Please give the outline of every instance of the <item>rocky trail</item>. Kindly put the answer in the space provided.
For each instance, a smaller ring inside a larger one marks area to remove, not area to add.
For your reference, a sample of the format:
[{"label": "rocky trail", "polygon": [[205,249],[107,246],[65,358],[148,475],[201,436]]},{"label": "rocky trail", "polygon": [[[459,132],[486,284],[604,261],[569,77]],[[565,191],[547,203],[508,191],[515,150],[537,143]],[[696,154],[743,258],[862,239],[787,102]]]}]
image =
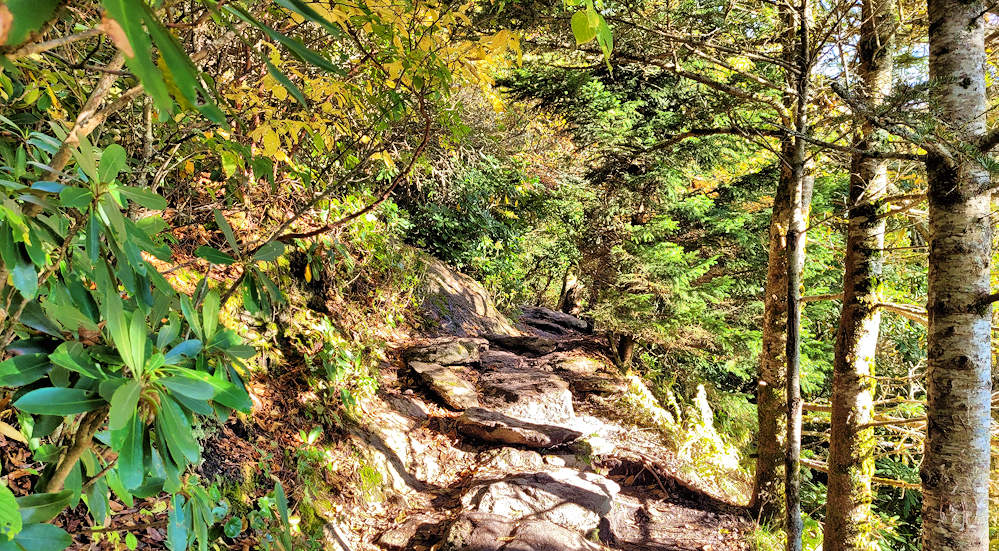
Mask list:
[{"label": "rocky trail", "polygon": [[744,509],[714,498],[676,475],[675,459],[664,446],[661,433],[634,420],[635,411],[624,412],[620,398],[624,394],[644,396],[649,403],[639,413],[644,416],[670,415],[659,407],[640,378],[624,376],[604,357],[602,343],[588,332],[587,322],[544,308],[527,309],[517,326],[499,323],[499,332],[468,336],[469,332],[448,328],[454,334],[415,340],[400,347],[399,361],[383,369],[379,399],[370,408],[368,421],[353,434],[370,451],[370,461],[388,476],[393,495],[384,511],[391,519],[365,542],[364,549],[463,551],[582,551],[586,550],[711,551],[749,549],[744,538],[753,526]]}]

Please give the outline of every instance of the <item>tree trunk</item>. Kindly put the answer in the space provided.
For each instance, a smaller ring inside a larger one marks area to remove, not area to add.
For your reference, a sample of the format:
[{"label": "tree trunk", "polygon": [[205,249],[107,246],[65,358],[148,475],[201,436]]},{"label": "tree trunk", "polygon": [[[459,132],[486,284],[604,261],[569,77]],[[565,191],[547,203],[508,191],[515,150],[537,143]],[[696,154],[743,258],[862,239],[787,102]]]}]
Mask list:
[{"label": "tree trunk", "polygon": [[[785,255],[785,234],[789,225],[791,208],[790,196],[793,185],[789,165],[782,164],[780,178],[774,198],[769,230],[768,270],[764,294],[764,306],[760,363],[760,376],[757,389],[758,439],[755,483],[751,506],[762,521],[769,522],[783,518],[784,483],[783,468],[785,441],[785,414],[786,410],[785,391],[785,363],[788,265]],[[791,142],[786,139],[782,157],[789,157]]]},{"label": "tree trunk", "polygon": [[622,368],[626,369],[631,366],[635,344],[635,340],[633,336],[629,334],[626,334],[621,336],[618,342],[618,356],[620,360]]},{"label": "tree trunk", "polygon": [[[764,294],[764,307],[760,378],[757,391],[758,431],[758,452],[754,490],[750,505],[763,523],[788,519],[787,504],[797,502],[797,489],[791,497],[786,490],[789,474],[786,467],[792,460],[796,466],[790,477],[797,481],[797,453],[789,449],[788,428],[797,427],[796,450],[800,448],[800,397],[797,401],[797,420],[788,416],[792,386],[798,389],[799,381],[789,382],[788,374],[797,375],[797,369],[789,364],[788,351],[796,358],[800,347],[797,334],[800,323],[800,279],[804,263],[805,232],[811,198],[813,180],[807,175],[805,140],[788,135],[782,139],[780,156],[781,174],[774,200],[769,231],[768,271]],[[784,103],[790,113],[784,123],[800,134],[807,133],[808,82],[812,68],[807,55],[810,18],[808,0],[800,0],[797,6],[783,5],[780,11],[784,26],[784,58],[796,71],[788,71],[786,77],[788,89],[796,92],[784,96]],[[800,515],[795,514],[798,538],[800,547]],[[794,340],[788,341],[788,331],[794,329]],[[789,311],[792,296],[794,313]]]},{"label": "tree trunk", "polygon": [[[921,474],[923,488],[922,543],[923,551],[983,551],[988,549],[988,490],[990,459],[990,395],[991,391],[990,320],[991,309],[982,299],[989,294],[991,249],[989,173],[976,162],[962,155],[950,160],[933,153],[927,161],[930,241],[929,245],[927,367],[927,430]],[[984,14],[988,8],[982,1],[928,0],[931,82],[938,83],[932,92],[931,105],[950,142],[972,145],[985,133],[986,92],[984,74]]]},{"label": "tree trunk", "polygon": [[[826,514],[824,529],[824,550],[829,551],[867,551],[872,548],[871,481],[874,471],[875,429],[864,426],[873,419],[873,367],[879,333],[880,315],[876,288],[882,272],[885,223],[887,163],[859,152],[853,154],[851,164],[847,242],[843,286],[843,300],[835,350]],[[892,92],[892,58],[896,25],[894,0],[864,0],[858,53],[860,60],[859,78],[863,86],[863,95],[874,105]],[[876,129],[867,121],[855,139],[854,147],[861,151],[876,148]]]},{"label": "tree trunk", "polygon": [[787,411],[787,448],[785,460],[785,526],[787,551],[802,551],[802,525],[800,501],[800,456],[802,421],[802,404],[800,388],[800,329],[801,323],[800,306],[801,276],[805,258],[806,233],[809,209],[814,180],[807,175],[807,150],[803,135],[808,133],[807,111],[809,91],[810,44],[809,37],[810,16],[808,0],[800,0],[788,17],[791,38],[793,65],[798,70],[792,81],[796,94],[794,106],[794,128],[797,132],[789,161],[793,188],[791,196],[791,217],[786,239],[788,272],[787,283],[787,326],[786,349],[787,373],[786,381]]}]

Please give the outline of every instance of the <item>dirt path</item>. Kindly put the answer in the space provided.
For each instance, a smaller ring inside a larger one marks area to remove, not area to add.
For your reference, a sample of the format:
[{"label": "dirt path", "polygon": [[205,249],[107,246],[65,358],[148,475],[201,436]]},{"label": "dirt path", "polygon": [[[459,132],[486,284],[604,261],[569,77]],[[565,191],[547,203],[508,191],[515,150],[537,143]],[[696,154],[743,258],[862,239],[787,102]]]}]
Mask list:
[{"label": "dirt path", "polygon": [[[585,322],[543,309],[528,311],[519,334],[487,335],[485,339],[448,337],[411,343],[402,353],[404,361],[387,371],[380,394],[386,409],[369,412],[373,421],[355,433],[373,451],[373,462],[391,475],[390,484],[402,497],[390,511],[395,516],[373,540],[378,548],[396,550],[485,551],[585,551],[602,549],[660,551],[712,551],[749,549],[744,538],[753,526],[741,508],[712,497],[677,476],[676,461],[658,432],[626,418],[619,399],[641,382],[636,378],[623,378],[602,354],[603,345],[587,333]],[[660,408],[645,415],[670,415]]]}]

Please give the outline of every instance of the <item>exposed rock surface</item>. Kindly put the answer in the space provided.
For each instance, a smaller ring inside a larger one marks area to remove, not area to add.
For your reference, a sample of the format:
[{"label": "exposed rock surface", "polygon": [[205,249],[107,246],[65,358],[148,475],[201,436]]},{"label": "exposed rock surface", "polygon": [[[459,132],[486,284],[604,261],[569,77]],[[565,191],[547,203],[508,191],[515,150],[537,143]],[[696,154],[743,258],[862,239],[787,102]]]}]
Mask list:
[{"label": "exposed rock surface", "polygon": [[422,298],[422,310],[425,316],[432,324],[436,325],[435,330],[443,334],[462,336],[478,335],[486,333],[516,335],[521,334],[506,317],[496,309],[491,297],[481,284],[469,277],[453,270],[438,260],[430,259],[427,264],[424,281],[419,293]]},{"label": "exposed rock surface", "polygon": [[419,343],[402,352],[407,368],[392,372],[388,380],[405,386],[380,393],[386,410],[368,416],[369,426],[357,432],[366,451],[361,459],[384,476],[383,483],[397,493],[384,495],[390,522],[368,539],[382,549],[414,551],[745,551],[746,522],[742,512],[720,502],[705,501],[677,478],[677,469],[654,427],[677,424],[638,378],[622,376],[607,358],[606,342],[590,334],[590,323],[573,316],[545,308],[525,308],[517,330],[497,311],[482,286],[438,263],[430,262],[424,308],[434,325],[430,333],[449,336]]},{"label": "exposed rock surface", "polygon": [[590,323],[568,314],[543,307],[526,307],[520,320],[528,325],[541,326],[542,329],[549,328],[553,326],[562,328],[564,333],[566,330],[586,333],[590,331]]},{"label": "exposed rock surface", "polygon": [[559,377],[549,372],[525,369],[502,369],[481,373],[478,384],[481,393],[479,401],[482,405],[503,414],[527,421],[557,423],[567,421],[574,416],[572,397],[568,383]]},{"label": "exposed rock surface", "polygon": [[544,520],[533,519],[517,522],[501,515],[477,512],[465,512],[452,524],[440,551],[600,551],[600,546],[588,541],[578,533]]},{"label": "exposed rock surface", "polygon": [[537,448],[550,448],[571,442],[581,437],[582,433],[572,429],[556,425],[533,423],[525,421],[483,408],[469,408],[457,419],[458,429],[461,433],[484,441]]},{"label": "exposed rock surface", "polygon": [[541,356],[549,354],[555,351],[557,347],[557,343],[553,340],[545,337],[534,335],[512,335],[488,334],[483,336],[493,345],[503,349],[534,356]]},{"label": "exposed rock surface", "polygon": [[459,366],[444,366],[439,364],[410,361],[409,366],[420,378],[447,406],[457,410],[465,410],[479,405],[478,394],[467,373],[463,373]]},{"label": "exposed rock surface", "polygon": [[427,363],[433,363],[445,365],[471,364],[479,362],[482,352],[488,348],[488,340],[480,338],[462,337],[463,338],[448,337],[436,339],[424,344],[408,348],[404,351],[403,356],[409,362],[417,361]]},{"label": "exposed rock surface", "polygon": [[462,504],[468,510],[497,514],[516,520],[524,518],[541,519],[584,533],[598,527],[600,519],[611,512],[614,498],[620,490],[618,484],[597,474],[562,468],[542,472],[520,475],[473,488],[462,498]]}]

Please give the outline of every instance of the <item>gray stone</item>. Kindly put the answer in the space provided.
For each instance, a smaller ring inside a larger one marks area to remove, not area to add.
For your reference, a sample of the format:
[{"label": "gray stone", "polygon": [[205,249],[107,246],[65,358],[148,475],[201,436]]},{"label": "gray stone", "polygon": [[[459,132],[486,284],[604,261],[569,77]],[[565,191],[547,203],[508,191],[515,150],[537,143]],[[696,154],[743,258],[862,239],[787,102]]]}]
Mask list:
[{"label": "gray stone", "polygon": [[513,335],[488,334],[484,336],[491,344],[503,349],[536,356],[541,356],[549,354],[555,351],[557,347],[557,343],[551,339],[534,335]]},{"label": "gray stone", "polygon": [[424,281],[417,291],[422,300],[421,310],[427,320],[435,323],[437,329],[445,333],[463,336],[491,333],[515,335],[520,333],[501,312],[497,310],[490,295],[481,284],[468,276],[457,272],[438,260],[430,259],[427,264]]},{"label": "gray stone", "polygon": [[484,372],[479,378],[480,404],[512,417],[535,422],[558,423],[571,419],[574,415],[571,392],[567,383],[562,379],[553,373],[529,369],[501,369]]},{"label": "gray stone", "polygon": [[448,337],[434,340],[428,343],[406,349],[403,353],[403,357],[410,363],[414,362],[433,363],[444,365],[470,364],[479,362],[482,351],[488,348],[488,341],[480,338],[462,337]]},{"label": "gray stone", "polygon": [[611,512],[614,499],[621,489],[615,482],[594,473],[584,473],[571,469],[556,469],[550,471],[519,475],[511,478],[474,487],[461,498],[465,509],[501,515],[516,520],[525,518],[546,520],[581,533],[586,533],[598,527],[600,519]]},{"label": "gray stone", "polygon": [[545,463],[542,457],[538,452],[531,450],[525,450],[516,448],[504,447],[498,450],[486,464],[487,467],[507,472],[516,472],[533,471],[541,469]]},{"label": "gray stone", "polygon": [[429,525],[433,525],[438,522],[438,519],[428,514],[418,514],[408,518],[400,524],[384,532],[379,538],[377,543],[381,548],[396,551],[403,551],[411,548],[410,542],[420,533],[421,529]]},{"label": "gray stone", "polygon": [[547,448],[561,445],[575,440],[581,437],[582,433],[568,428],[555,425],[533,423],[514,418],[497,412],[481,408],[468,408],[458,419],[458,430],[464,434],[486,441],[540,448]]},{"label": "gray stone", "polygon": [[579,534],[547,521],[534,519],[518,522],[499,515],[476,512],[463,512],[455,521],[450,528],[440,551],[598,551],[601,547],[586,540]]},{"label": "gray stone", "polygon": [[595,375],[591,376],[582,375],[569,379],[569,383],[573,392],[577,394],[616,395],[623,394],[627,389],[627,383],[615,378],[611,378],[608,376]]},{"label": "gray stone", "polygon": [[466,379],[457,367],[440,365],[440,364],[411,361],[409,366],[419,377],[447,406],[457,410],[463,410],[479,405],[476,389],[470,381]]},{"label": "gray stone", "polygon": [[411,395],[402,395],[388,396],[387,402],[399,413],[403,415],[421,421],[426,421],[429,417],[429,410],[426,404],[421,400]]},{"label": "gray stone", "polygon": [[523,309],[523,315],[520,320],[533,326],[532,322],[537,321],[553,324],[572,330],[583,332],[588,332],[590,329],[590,324],[572,315],[542,307],[528,307]]},{"label": "gray stone", "polygon": [[346,535],[348,531],[344,530],[340,524],[335,522],[328,522],[322,527],[323,538],[327,546],[325,547],[331,551],[355,551],[350,538]]}]

